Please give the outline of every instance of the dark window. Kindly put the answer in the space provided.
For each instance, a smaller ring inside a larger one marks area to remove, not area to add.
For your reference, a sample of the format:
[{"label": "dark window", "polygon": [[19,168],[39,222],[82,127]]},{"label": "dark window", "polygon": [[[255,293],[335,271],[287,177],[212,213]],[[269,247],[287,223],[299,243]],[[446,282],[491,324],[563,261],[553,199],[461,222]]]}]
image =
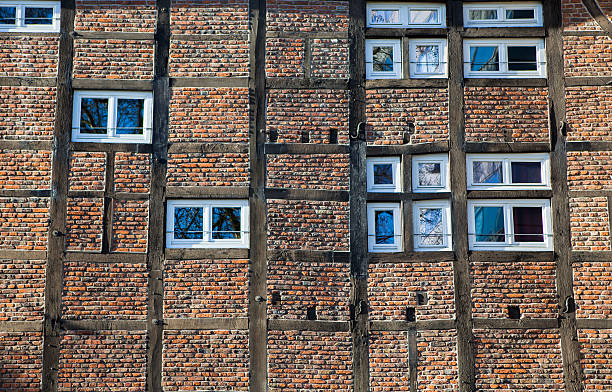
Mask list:
[{"label": "dark window", "polygon": [[373,49],[373,71],[381,72],[393,72],[393,46],[374,46]]},{"label": "dark window", "polygon": [[511,319],[520,319],[521,315],[520,308],[519,306],[514,306],[510,305],[507,307],[508,313],[508,318]]},{"label": "dark window", "polygon": [[506,19],[510,19],[514,20],[519,19],[535,19],[535,11],[532,9],[515,9],[513,10],[506,10]]},{"label": "dark window", "polygon": [[48,25],[53,24],[53,8],[39,8],[25,7],[25,19],[24,21],[26,25]]},{"label": "dark window", "polygon": [[393,165],[389,163],[383,164],[373,164],[374,178],[374,184],[378,185],[389,184],[393,184]]},{"label": "dark window", "polygon": [[118,99],[117,104],[117,134],[137,134],[142,135],[144,131],[143,129],[144,113],[144,99]]},{"label": "dark window", "polygon": [[16,8],[14,7],[0,7],[0,24],[13,25],[17,24],[16,23]]},{"label": "dark window", "polygon": [[536,46],[508,46],[507,50],[508,52],[508,71],[537,71],[537,63]]},{"label": "dark window", "polygon": [[241,207],[212,207],[212,239],[241,239]]},{"label": "dark window", "polygon": [[174,209],[174,239],[203,239],[203,208],[199,207],[180,207]]},{"label": "dark window", "polygon": [[514,239],[517,242],[544,242],[543,232],[542,207],[513,207]]},{"label": "dark window", "polygon": [[108,112],[108,98],[82,98],[81,103],[81,112],[80,129],[82,133],[97,134],[107,134]]},{"label": "dark window", "polygon": [[503,211],[503,207],[497,207],[475,207],[474,214],[475,212],[475,233],[477,242],[505,242],[504,216]]},{"label": "dark window", "polygon": [[541,162],[511,162],[512,183],[541,183]]},{"label": "dark window", "polygon": [[376,244],[394,244],[394,224],[393,211],[389,210],[382,211],[375,211],[375,240]]}]

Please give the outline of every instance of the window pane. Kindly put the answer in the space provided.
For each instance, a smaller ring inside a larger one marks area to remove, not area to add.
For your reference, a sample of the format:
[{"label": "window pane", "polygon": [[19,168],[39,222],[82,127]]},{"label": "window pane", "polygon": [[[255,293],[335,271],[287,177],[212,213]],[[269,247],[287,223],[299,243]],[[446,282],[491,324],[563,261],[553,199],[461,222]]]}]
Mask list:
[{"label": "window pane", "polygon": [[394,231],[394,227],[393,210],[385,210],[381,211],[375,211],[375,244],[395,244]]},{"label": "window pane", "polygon": [[410,10],[410,24],[438,24],[438,10],[433,9],[429,10]]},{"label": "window pane", "polygon": [[544,242],[543,232],[542,209],[541,207],[513,207],[514,239],[517,242]]},{"label": "window pane", "polygon": [[421,245],[430,246],[439,246],[443,245],[442,210],[441,208],[424,208],[419,210],[419,235]]},{"label": "window pane", "polygon": [[498,161],[477,161],[473,163],[473,182],[477,184],[494,184],[503,183],[502,162]]},{"label": "window pane", "polygon": [[373,49],[373,70],[381,72],[393,72],[393,46],[374,46]]},{"label": "window pane", "polygon": [[374,180],[374,184],[376,185],[393,184],[393,164],[373,164]]},{"label": "window pane", "polygon": [[474,211],[475,219],[475,233],[477,242],[505,242],[505,233],[504,224],[503,207],[475,207]]},{"label": "window pane", "polygon": [[441,165],[440,163],[418,163],[418,182],[419,186],[435,186],[440,187],[442,186]]},{"label": "window pane", "polygon": [[494,10],[469,10],[469,18],[472,20],[496,20],[497,18],[497,10],[492,9]]},{"label": "window pane", "polygon": [[25,7],[25,25],[49,25],[53,23],[53,8],[35,8]]},{"label": "window pane", "polygon": [[100,134],[107,134],[108,108],[108,98],[81,98],[81,114],[80,127],[81,133]]},{"label": "window pane", "polygon": [[117,116],[117,134],[143,134],[144,103],[144,99],[118,99],[117,108],[118,113]]},{"label": "window pane", "polygon": [[212,207],[212,239],[241,239],[241,207]]},{"label": "window pane", "polygon": [[532,9],[516,9],[512,10],[506,10],[506,19],[535,19],[535,11]]},{"label": "window pane", "polygon": [[440,72],[440,68],[439,45],[417,45],[415,50],[416,54],[416,72],[425,73],[436,73]]},{"label": "window pane", "polygon": [[497,46],[479,46],[477,47],[470,47],[470,55],[471,71],[499,71],[499,54]]},{"label": "window pane", "polygon": [[536,71],[537,69],[536,46],[508,46],[508,70],[525,71],[531,70]]},{"label": "window pane", "polygon": [[16,8],[14,7],[0,7],[0,24],[15,25],[16,23]]},{"label": "window pane", "polygon": [[182,207],[174,209],[174,239],[203,239],[203,208],[199,207]]},{"label": "window pane", "polygon": [[399,10],[371,10],[371,24],[400,24],[400,14]]},{"label": "window pane", "polygon": [[512,179],[512,183],[541,183],[541,162],[512,162],[511,165]]}]

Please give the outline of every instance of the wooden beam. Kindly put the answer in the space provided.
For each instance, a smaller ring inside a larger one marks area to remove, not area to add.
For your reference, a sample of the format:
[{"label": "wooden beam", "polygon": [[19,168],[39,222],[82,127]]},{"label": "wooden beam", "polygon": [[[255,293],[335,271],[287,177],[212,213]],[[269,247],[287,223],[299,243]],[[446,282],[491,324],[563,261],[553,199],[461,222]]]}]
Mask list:
[{"label": "wooden beam", "polygon": [[608,262],[612,261],[612,251],[572,251],[571,254],[571,263],[590,262]]},{"label": "wooden beam", "polygon": [[342,90],[346,90],[348,87],[348,81],[344,79],[313,78],[291,77],[271,77],[266,79],[266,87],[269,89],[319,89]]},{"label": "wooden beam", "polygon": [[324,263],[349,263],[349,252],[335,251],[298,250],[270,250],[268,253],[268,260],[278,260],[298,262],[302,262],[315,263],[319,262]]},{"label": "wooden beam", "polygon": [[165,253],[166,259],[173,260],[207,260],[230,259],[248,259],[250,254],[249,249],[223,248],[193,249],[184,248],[176,249],[168,248]]},{"label": "wooden beam", "polygon": [[38,190],[18,189],[0,189],[0,197],[51,197],[51,190],[47,189],[48,190],[42,189]]},{"label": "wooden beam", "polygon": [[114,199],[114,191],[115,185],[114,181],[115,173],[115,162],[116,152],[106,153],[105,178],[103,209],[102,230],[101,253],[109,253],[112,248],[111,244],[113,236],[113,221]]},{"label": "wooden beam", "polygon": [[43,332],[43,323],[42,319],[41,321],[0,321],[0,332]]},{"label": "wooden beam", "polygon": [[237,33],[233,34],[171,34],[171,41],[229,41],[227,40],[233,41],[248,40],[248,34]]},{"label": "wooden beam", "polygon": [[550,152],[550,143],[531,143],[533,142],[525,143],[520,142],[500,143],[495,143],[484,142],[480,143],[465,143],[465,153],[520,153],[543,152]]},{"label": "wooden beam", "polygon": [[445,28],[376,28],[370,27],[365,29],[365,38],[390,38],[413,37],[413,38],[424,37],[432,38],[433,37],[446,38],[448,30]]},{"label": "wooden beam", "polygon": [[93,263],[116,264],[116,263],[135,264],[143,264],[147,263],[147,255],[143,253],[102,253],[80,252],[69,251],[65,253],[65,261],[68,262]]},{"label": "wooden beam", "polygon": [[366,80],[366,89],[370,90],[377,89],[395,89],[418,88],[447,88],[447,79],[375,79],[375,80]]},{"label": "wooden beam", "polygon": [[551,251],[534,252],[506,251],[470,251],[470,260],[472,263],[481,262],[489,262],[493,263],[498,262],[551,262],[555,261],[555,253]]},{"label": "wooden beam", "polygon": [[300,39],[347,39],[347,35],[346,32],[321,32],[315,31],[311,32],[301,31],[271,31],[266,33],[268,38],[286,38],[293,39],[291,38]]},{"label": "wooden beam", "polygon": [[577,329],[612,329],[612,319],[577,319],[576,324],[577,322]]},{"label": "wooden beam", "polygon": [[608,151],[612,150],[612,142],[606,142],[602,141],[600,142],[578,141],[573,141],[571,142],[567,142],[566,145],[567,151]]},{"label": "wooden beam", "polygon": [[593,86],[608,86],[612,85],[612,77],[608,76],[580,76],[576,77],[569,77],[565,79],[565,85],[568,87]]},{"label": "wooden beam", "polygon": [[15,86],[38,87],[55,87],[57,84],[57,78],[45,78],[23,77],[5,77],[0,77],[0,86],[4,86],[11,87]]},{"label": "wooden beam", "polygon": [[504,330],[513,329],[557,329],[559,325],[559,320],[555,318],[550,318],[518,319],[520,320],[508,319],[480,318],[476,318],[473,320],[474,328],[481,329],[500,329]]},{"label": "wooden beam", "polygon": [[249,326],[248,318],[241,317],[239,318],[195,318],[173,319],[167,319],[164,321],[165,325],[164,329],[167,330],[242,330],[248,330]]},{"label": "wooden beam", "polygon": [[95,331],[115,330],[134,331],[145,331],[147,328],[147,323],[143,320],[110,320],[94,319],[72,320],[63,319],[60,324],[61,329],[67,331],[76,331],[80,330]]},{"label": "wooden beam", "polygon": [[343,321],[330,321],[308,320],[297,320],[275,319],[270,319],[268,322],[268,330],[273,331],[308,331],[331,332],[348,332],[350,329],[349,322]]},{"label": "wooden beam", "polygon": [[184,153],[248,153],[248,143],[169,143],[168,150],[169,154]]},{"label": "wooden beam", "polygon": [[373,145],[367,146],[367,156],[383,156],[396,155],[409,154],[413,155],[422,154],[440,153],[449,151],[449,142],[437,142],[435,143],[426,143],[410,145]]},{"label": "wooden beam", "polygon": [[544,38],[546,34],[545,29],[541,27],[501,27],[495,28],[488,27],[484,28],[465,28],[461,35],[465,38]]},{"label": "wooden beam", "polygon": [[369,263],[372,264],[395,263],[410,263],[433,262],[455,261],[456,257],[453,251],[428,251],[424,252],[404,251],[406,252],[386,253],[369,253]]},{"label": "wooden beam", "polygon": [[467,191],[467,195],[468,199],[522,199],[545,198],[551,198],[552,194],[552,190],[542,189],[525,189],[521,190],[508,190],[504,191],[490,190],[471,190]]},{"label": "wooden beam", "polygon": [[601,28],[611,39],[612,37],[612,23],[606,14],[602,10],[597,1],[598,0],[582,0],[582,2],[585,7]]},{"label": "wooden beam", "polygon": [[213,77],[191,78],[176,78],[174,77],[170,79],[170,87],[175,88],[188,88],[192,87],[207,88],[248,88],[248,78],[244,77]]},{"label": "wooden beam", "polygon": [[47,251],[36,251],[20,250],[0,249],[0,259],[9,260],[9,259],[16,260],[47,260]]},{"label": "wooden beam", "polygon": [[52,142],[48,141],[30,141],[22,140],[0,140],[0,150],[47,150],[45,151],[51,150],[52,146]]},{"label": "wooden beam", "polygon": [[389,321],[374,321],[370,322],[370,331],[408,331],[413,328],[417,330],[425,331],[426,330],[451,330],[456,328],[456,321],[451,319],[443,319],[441,320],[427,320],[412,322],[401,321],[397,320]]},{"label": "wooden beam", "polygon": [[153,88],[151,80],[139,80],[103,79],[81,78],[77,78],[72,80],[73,89],[84,90],[115,90],[138,91],[152,91]]},{"label": "wooden beam", "polygon": [[464,85],[467,87],[547,87],[548,83],[547,78],[501,78],[497,79],[493,78],[468,78],[464,80]]},{"label": "wooden beam", "polygon": [[176,198],[215,199],[244,199],[248,198],[249,192],[249,188],[245,186],[237,187],[230,186],[224,187],[207,186],[203,187],[193,186],[167,186],[166,193],[167,198]]},{"label": "wooden beam", "polygon": [[152,153],[152,144],[130,143],[106,143],[84,142],[70,142],[70,150],[77,152],[125,152],[144,153],[148,154]]},{"label": "wooden beam", "polygon": [[75,30],[73,35],[75,40],[121,40],[144,41],[154,41],[154,33],[129,32],[107,31],[95,31]]}]

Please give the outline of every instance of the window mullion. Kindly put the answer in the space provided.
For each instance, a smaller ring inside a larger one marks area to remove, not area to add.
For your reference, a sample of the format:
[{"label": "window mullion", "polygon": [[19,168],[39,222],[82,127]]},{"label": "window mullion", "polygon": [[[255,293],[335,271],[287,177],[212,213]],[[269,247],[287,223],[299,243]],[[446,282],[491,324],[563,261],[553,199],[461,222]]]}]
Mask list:
[{"label": "window mullion", "polygon": [[514,230],[512,210],[512,205],[505,203],[504,208],[505,222],[507,227],[505,235],[505,243],[509,245],[515,245],[514,238]]}]

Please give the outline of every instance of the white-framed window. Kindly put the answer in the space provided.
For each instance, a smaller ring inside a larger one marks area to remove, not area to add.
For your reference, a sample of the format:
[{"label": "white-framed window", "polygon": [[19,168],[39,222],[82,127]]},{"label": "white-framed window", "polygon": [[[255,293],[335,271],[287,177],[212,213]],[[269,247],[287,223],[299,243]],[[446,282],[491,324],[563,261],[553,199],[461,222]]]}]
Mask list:
[{"label": "white-framed window", "polygon": [[249,248],[249,213],[248,200],[168,200],[167,205],[166,247],[171,248]]},{"label": "white-framed window", "polygon": [[446,26],[445,4],[425,3],[388,3],[368,2],[367,7],[367,27],[392,28],[442,28]]},{"label": "white-framed window", "polygon": [[529,200],[502,199],[498,200],[468,200],[468,217],[469,247],[473,250],[509,250],[532,251],[547,251],[552,250],[552,230],[550,204],[550,200],[538,199]]},{"label": "white-framed window", "polygon": [[437,251],[452,250],[450,200],[423,200],[423,201],[413,201],[413,215],[414,251]]},{"label": "white-framed window", "polygon": [[0,0],[0,32],[14,31],[31,32],[59,32],[60,1],[12,1]]},{"label": "white-framed window", "polygon": [[400,203],[367,203],[368,232],[368,250],[371,252],[399,252],[403,250],[403,230]]},{"label": "white-framed window", "polygon": [[442,154],[412,155],[412,191],[416,193],[443,192],[448,192],[450,189],[449,166],[448,154]]},{"label": "white-framed window", "polygon": [[464,77],[469,78],[546,78],[546,70],[545,45],[543,39],[472,39],[464,41]]},{"label": "white-framed window", "polygon": [[366,75],[368,79],[400,79],[403,77],[402,66],[402,58],[401,41],[398,39],[368,39],[366,42]]},{"label": "white-framed window", "polygon": [[447,78],[447,44],[446,39],[409,39],[410,65],[410,78]]},{"label": "white-framed window", "polygon": [[151,137],[153,96],[151,92],[103,91],[75,91],[73,103],[73,121],[72,140],[84,142],[131,143],[151,143]]},{"label": "white-framed window", "polygon": [[550,158],[548,153],[530,153],[528,154],[467,154],[467,181],[468,189],[472,189],[491,190],[496,189],[501,190],[524,189],[550,189]]},{"label": "white-framed window", "polygon": [[369,157],[366,159],[367,181],[367,188],[369,192],[401,192],[401,182],[400,157]]},{"label": "white-framed window", "polygon": [[511,3],[465,3],[463,7],[464,13],[464,27],[538,27],[543,26],[542,7],[541,3],[535,2],[513,2]]}]

